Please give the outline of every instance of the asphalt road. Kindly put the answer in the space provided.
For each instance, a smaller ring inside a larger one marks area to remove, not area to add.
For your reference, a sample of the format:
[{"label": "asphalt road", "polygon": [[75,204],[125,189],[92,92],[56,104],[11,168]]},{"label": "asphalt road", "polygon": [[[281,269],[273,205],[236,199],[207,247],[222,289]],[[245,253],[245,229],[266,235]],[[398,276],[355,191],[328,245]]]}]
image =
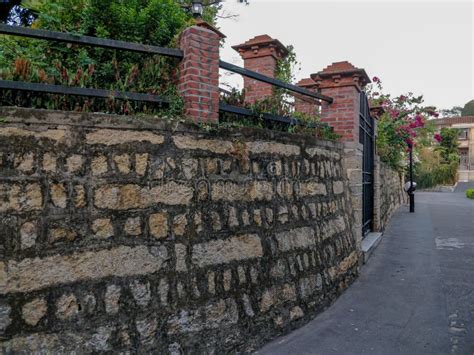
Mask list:
[{"label": "asphalt road", "polygon": [[474,181],[471,181],[467,182],[458,182],[458,184],[456,186],[455,192],[458,193],[465,193],[465,192],[468,188],[473,189],[474,189]]},{"label": "asphalt road", "polygon": [[425,193],[416,193],[416,213],[410,214],[406,206],[402,206],[395,214],[383,237],[382,241],[362,270],[360,277],[333,305],[305,326],[266,345],[258,354],[411,354],[474,354],[474,201],[467,199],[463,193]]}]

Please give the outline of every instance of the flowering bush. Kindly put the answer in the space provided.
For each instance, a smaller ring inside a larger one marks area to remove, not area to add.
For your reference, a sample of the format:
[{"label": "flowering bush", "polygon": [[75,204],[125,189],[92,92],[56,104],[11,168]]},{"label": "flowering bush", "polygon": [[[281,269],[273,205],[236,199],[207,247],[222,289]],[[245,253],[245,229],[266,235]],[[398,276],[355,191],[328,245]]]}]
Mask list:
[{"label": "flowering bush", "polygon": [[373,84],[369,86],[367,91],[368,96],[373,106],[381,106],[385,112],[379,117],[377,125],[377,147],[378,153],[382,160],[393,168],[398,170],[402,170],[406,164],[406,153],[420,145],[421,146],[430,145],[433,139],[440,139],[440,137],[433,137],[434,127],[428,120],[429,117],[439,117],[434,107],[423,106],[423,96],[416,96],[410,92],[404,95],[393,97],[389,94],[383,94],[381,80],[377,77],[372,78]]}]

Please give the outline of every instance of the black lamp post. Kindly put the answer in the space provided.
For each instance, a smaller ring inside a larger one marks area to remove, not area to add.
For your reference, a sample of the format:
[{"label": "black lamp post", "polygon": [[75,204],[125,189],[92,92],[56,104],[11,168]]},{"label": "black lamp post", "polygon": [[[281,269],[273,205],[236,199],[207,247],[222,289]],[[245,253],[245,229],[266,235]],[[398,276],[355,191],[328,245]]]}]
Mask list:
[{"label": "black lamp post", "polygon": [[409,173],[410,185],[408,193],[409,195],[409,212],[414,214],[415,210],[415,199],[414,192],[415,188],[413,184],[413,146],[412,144],[408,144],[409,150]]}]

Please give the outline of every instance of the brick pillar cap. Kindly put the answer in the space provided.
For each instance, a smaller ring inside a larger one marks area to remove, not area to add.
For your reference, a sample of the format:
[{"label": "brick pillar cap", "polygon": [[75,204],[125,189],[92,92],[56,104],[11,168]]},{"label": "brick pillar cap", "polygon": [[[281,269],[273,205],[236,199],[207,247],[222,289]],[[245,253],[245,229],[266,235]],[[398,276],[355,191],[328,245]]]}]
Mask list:
[{"label": "brick pillar cap", "polygon": [[307,88],[312,88],[317,86],[317,84],[313,79],[309,78],[303,78],[305,79],[301,79],[296,85],[300,87]]},{"label": "brick pillar cap", "polygon": [[222,39],[226,38],[226,36],[215,27],[212,25],[201,19],[196,19],[195,21],[195,25],[199,27],[201,27],[210,30],[215,33]]},{"label": "brick pillar cap", "polygon": [[243,59],[247,59],[268,56],[272,56],[276,59],[285,58],[289,53],[287,49],[280,41],[269,36],[265,34],[257,36],[241,44],[233,46],[231,47],[235,50],[241,55]]},{"label": "brick pillar cap", "polygon": [[371,81],[364,69],[357,68],[347,61],[333,63],[321,71],[310,75],[313,80],[317,83],[319,87],[332,87],[343,86],[352,84],[362,88]]}]

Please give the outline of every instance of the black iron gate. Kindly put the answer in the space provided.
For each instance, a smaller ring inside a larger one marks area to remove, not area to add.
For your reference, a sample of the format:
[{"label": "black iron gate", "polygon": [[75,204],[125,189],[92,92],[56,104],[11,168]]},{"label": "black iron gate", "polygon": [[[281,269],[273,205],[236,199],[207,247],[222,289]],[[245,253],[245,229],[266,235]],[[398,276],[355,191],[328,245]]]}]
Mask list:
[{"label": "black iron gate", "polygon": [[363,146],[362,184],[363,194],[362,232],[363,236],[367,235],[372,229],[373,222],[374,194],[374,176],[373,172],[374,168],[374,120],[371,116],[367,97],[365,93],[361,92],[360,97],[359,132],[360,142]]}]

